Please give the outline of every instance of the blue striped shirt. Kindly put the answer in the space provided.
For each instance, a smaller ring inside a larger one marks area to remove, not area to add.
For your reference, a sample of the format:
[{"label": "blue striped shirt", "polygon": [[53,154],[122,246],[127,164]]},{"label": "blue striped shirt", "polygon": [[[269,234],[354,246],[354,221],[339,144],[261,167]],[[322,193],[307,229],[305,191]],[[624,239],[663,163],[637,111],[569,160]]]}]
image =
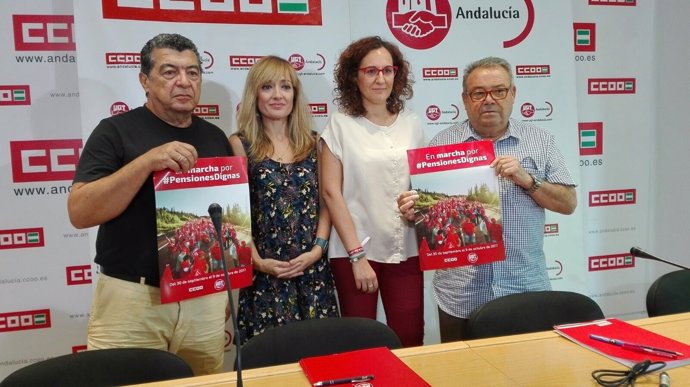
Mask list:
[{"label": "blue striped shirt", "polygon": [[[495,298],[510,294],[551,289],[543,247],[543,238],[545,218],[545,210],[540,206],[521,188],[508,179],[499,177],[499,185],[506,259],[498,262],[475,266],[468,266],[436,271],[433,280],[435,298],[440,308],[446,313],[461,318],[467,318],[474,309]],[[526,122],[510,119],[507,132],[493,143],[496,155],[511,155],[517,158],[526,171],[547,182],[569,186],[575,186],[563,156],[556,145],[554,136],[545,130]],[[442,131],[431,140],[430,146],[443,145],[483,139],[465,120]]]}]

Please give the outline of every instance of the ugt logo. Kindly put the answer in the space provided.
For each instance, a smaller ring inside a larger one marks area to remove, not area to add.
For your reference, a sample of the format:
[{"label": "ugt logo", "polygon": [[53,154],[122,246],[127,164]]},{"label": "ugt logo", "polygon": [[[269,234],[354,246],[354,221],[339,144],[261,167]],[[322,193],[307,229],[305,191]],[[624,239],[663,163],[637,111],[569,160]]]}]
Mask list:
[{"label": "ugt logo", "polygon": [[386,17],[389,28],[393,34],[402,44],[415,49],[429,49],[439,44],[448,34],[452,18],[452,12],[448,0],[388,0],[386,8]]}]

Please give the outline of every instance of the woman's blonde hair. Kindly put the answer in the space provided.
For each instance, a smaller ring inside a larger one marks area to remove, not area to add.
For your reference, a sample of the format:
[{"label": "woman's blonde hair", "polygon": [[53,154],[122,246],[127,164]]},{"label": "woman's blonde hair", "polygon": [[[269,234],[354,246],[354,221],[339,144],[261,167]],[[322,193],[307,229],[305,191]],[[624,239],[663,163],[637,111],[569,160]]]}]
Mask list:
[{"label": "woman's blonde hair", "polygon": [[299,161],[305,159],[315,146],[315,140],[312,134],[313,122],[303,89],[297,73],[289,62],[276,56],[267,56],[262,58],[251,67],[247,76],[240,108],[237,115],[238,133],[244,137],[250,145],[249,149],[250,157],[255,161],[260,161],[269,156],[273,153],[273,145],[263,129],[263,124],[257,104],[257,95],[261,87],[269,82],[287,79],[291,82],[294,92],[292,112],[288,115],[288,131],[294,154],[294,161]]}]

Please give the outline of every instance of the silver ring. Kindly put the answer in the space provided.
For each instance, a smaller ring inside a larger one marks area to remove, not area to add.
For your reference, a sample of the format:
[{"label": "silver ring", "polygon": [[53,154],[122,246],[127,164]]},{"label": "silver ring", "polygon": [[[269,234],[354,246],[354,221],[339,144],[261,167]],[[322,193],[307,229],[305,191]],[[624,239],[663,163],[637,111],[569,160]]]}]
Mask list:
[{"label": "silver ring", "polygon": [[185,158],[184,156],[180,156],[178,159],[178,163],[182,162]]},{"label": "silver ring", "polygon": [[375,286],[373,284],[369,284],[368,286],[369,288],[373,288]]}]

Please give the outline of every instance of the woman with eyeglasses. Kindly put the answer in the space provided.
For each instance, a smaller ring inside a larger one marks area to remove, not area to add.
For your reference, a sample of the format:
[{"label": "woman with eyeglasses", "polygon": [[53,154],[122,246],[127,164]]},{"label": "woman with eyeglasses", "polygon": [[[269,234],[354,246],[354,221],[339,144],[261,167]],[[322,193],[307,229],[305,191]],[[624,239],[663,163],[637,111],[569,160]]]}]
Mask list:
[{"label": "woman with eyeglasses", "polygon": [[396,196],[401,192],[409,190],[410,182],[406,150],[426,146],[419,117],[411,111],[404,109],[405,103],[413,94],[408,63],[395,45],[378,37],[366,37],[351,43],[342,53],[334,69],[336,102],[340,111],[332,115],[322,134],[323,148],[320,160],[323,172],[324,197],[335,231],[331,232],[329,256],[336,283],[341,315],[376,318],[379,292],[385,312],[387,324],[397,333],[404,346],[418,346],[423,344],[423,276],[420,269],[414,227],[402,219],[397,207]]}]

